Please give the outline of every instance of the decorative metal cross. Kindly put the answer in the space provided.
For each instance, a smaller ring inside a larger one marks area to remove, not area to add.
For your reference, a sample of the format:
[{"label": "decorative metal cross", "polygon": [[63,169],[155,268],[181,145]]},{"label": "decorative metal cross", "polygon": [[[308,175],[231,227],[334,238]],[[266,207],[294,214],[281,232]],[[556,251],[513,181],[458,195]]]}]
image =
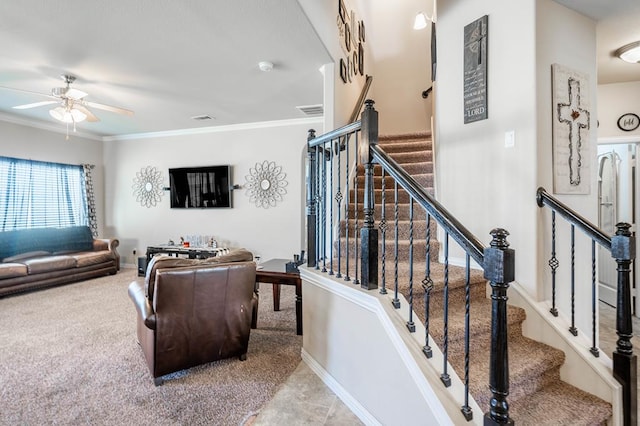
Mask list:
[{"label": "decorative metal cross", "polygon": [[581,178],[580,171],[582,164],[582,138],[581,129],[589,129],[590,123],[590,112],[581,108],[580,88],[580,81],[571,77],[568,80],[569,103],[558,103],[557,108],[558,118],[560,122],[568,125],[569,129],[569,157],[568,159],[570,184],[576,186],[580,185]]}]

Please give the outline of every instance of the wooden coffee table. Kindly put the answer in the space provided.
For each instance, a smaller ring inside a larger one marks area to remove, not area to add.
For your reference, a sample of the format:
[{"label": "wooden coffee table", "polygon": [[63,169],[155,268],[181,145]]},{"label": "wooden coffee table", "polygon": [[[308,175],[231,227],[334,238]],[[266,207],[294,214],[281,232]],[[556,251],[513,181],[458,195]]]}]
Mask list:
[{"label": "wooden coffee table", "polygon": [[291,261],[291,259],[271,259],[258,265],[259,269],[256,270],[256,283],[260,282],[273,284],[273,291],[274,311],[280,311],[280,285],[291,285],[295,286],[295,291],[296,329],[297,335],[302,335],[302,298],[301,281],[299,272],[286,272],[286,263]]}]

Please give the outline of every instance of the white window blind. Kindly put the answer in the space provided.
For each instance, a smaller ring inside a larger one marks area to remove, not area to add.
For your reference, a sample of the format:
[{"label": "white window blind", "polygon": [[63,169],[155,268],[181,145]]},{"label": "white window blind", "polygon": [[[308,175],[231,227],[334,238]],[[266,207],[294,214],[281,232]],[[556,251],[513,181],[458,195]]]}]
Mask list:
[{"label": "white window blind", "polygon": [[5,231],[29,228],[52,227],[84,226],[88,224],[86,194],[84,187],[84,175],[83,166],[27,160],[5,157],[0,157],[0,231]]}]

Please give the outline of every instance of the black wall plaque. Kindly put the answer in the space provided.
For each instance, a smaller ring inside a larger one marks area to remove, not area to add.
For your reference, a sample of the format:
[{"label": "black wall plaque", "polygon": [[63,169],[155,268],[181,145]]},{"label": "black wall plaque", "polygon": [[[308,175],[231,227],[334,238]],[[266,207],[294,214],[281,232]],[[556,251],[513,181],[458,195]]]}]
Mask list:
[{"label": "black wall plaque", "polygon": [[464,124],[488,118],[487,92],[488,16],[486,15],[464,27]]}]

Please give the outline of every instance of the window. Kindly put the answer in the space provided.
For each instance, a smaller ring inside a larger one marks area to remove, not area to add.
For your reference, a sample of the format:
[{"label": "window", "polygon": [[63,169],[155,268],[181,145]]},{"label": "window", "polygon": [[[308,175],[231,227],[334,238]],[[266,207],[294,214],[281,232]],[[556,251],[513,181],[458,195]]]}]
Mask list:
[{"label": "window", "polygon": [[85,178],[85,174],[82,165],[72,165],[28,160],[4,157],[0,157],[0,231],[6,231],[29,228],[83,226],[89,226]]}]

